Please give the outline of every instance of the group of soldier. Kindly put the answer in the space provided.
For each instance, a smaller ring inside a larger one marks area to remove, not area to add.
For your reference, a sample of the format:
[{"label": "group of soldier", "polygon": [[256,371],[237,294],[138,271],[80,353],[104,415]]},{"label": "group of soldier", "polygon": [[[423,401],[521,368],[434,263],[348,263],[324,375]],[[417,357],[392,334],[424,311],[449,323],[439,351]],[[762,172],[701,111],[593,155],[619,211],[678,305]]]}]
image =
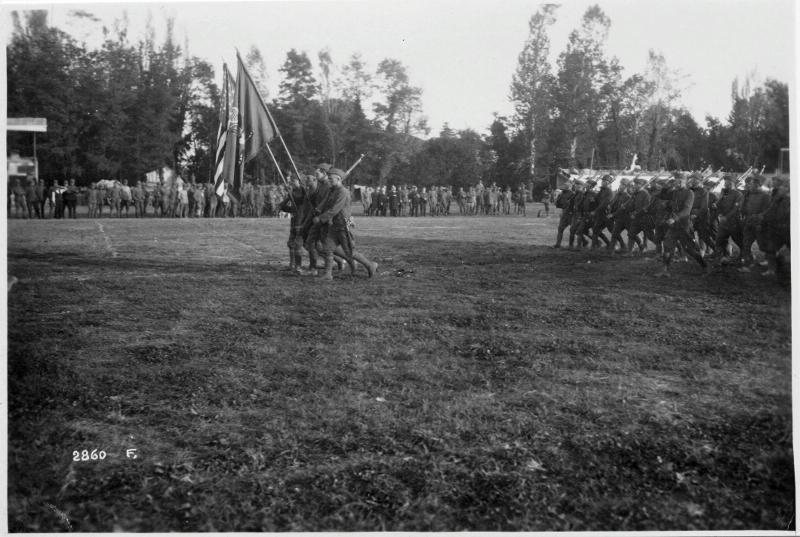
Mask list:
[{"label": "group of soldier", "polygon": [[449,216],[455,205],[458,209],[458,214],[464,216],[489,215],[508,215],[513,214],[525,216],[528,192],[522,184],[513,193],[510,187],[501,188],[495,184],[485,187],[481,181],[465,190],[462,186],[457,191],[451,186],[440,186],[420,187],[413,185],[392,186],[388,188],[383,186],[377,188],[365,187],[360,194],[365,216]]},{"label": "group of soldier", "polygon": [[29,177],[25,186],[16,178],[9,190],[9,216],[13,206],[16,218],[47,218],[46,205],[49,209],[49,218],[76,218],[77,204],[88,205],[88,218],[101,218],[106,207],[110,217],[145,217],[151,207],[153,216],[164,217],[244,217],[279,216],[278,205],[287,192],[283,185],[254,185],[248,181],[236,195],[225,184],[221,196],[216,192],[214,183],[203,183],[187,182],[178,176],[174,181],[164,180],[158,185],[146,185],[139,181],[130,187],[127,180],[115,181],[106,180],[92,183],[88,189],[76,186],[74,179],[68,181],[56,181],[48,188],[42,180]]},{"label": "group of soldier", "polygon": [[15,179],[9,189],[8,208],[9,217],[13,206],[16,218],[45,218],[47,207],[50,218],[76,218],[76,209],[80,195],[80,189],[76,185],[74,180],[60,184],[56,182],[52,187],[47,187],[43,180],[28,176],[25,186],[20,183],[19,179]]},{"label": "group of soldier", "polygon": [[[290,176],[289,191],[279,209],[291,215],[290,234],[288,244],[290,261],[289,270],[305,276],[316,276],[331,281],[334,262],[341,272],[345,263],[349,267],[351,276],[356,274],[356,263],[361,264],[367,271],[369,277],[376,275],[377,265],[355,249],[355,241],[352,231],[350,191],[342,183],[346,176],[345,172],[326,163],[316,165],[313,175]],[[309,269],[302,268],[302,250],[308,251]],[[323,259],[323,265],[319,266],[319,258]]]},{"label": "group of soldier", "polygon": [[[774,275],[777,267],[777,254],[784,246],[789,247],[789,178],[775,177],[770,180],[758,174],[747,177],[743,192],[737,188],[737,176],[728,174],[722,178],[723,188],[717,193],[718,179],[706,178],[699,172],[691,173],[676,172],[668,179],[622,178],[618,190],[611,190],[614,179],[611,175],[602,176],[599,189],[595,180],[574,180],[565,185],[556,200],[556,207],[562,209],[554,248],[561,248],[565,231],[569,228],[569,248],[580,250],[589,246],[593,249],[601,248],[601,241],[607,252],[617,252],[627,256],[646,252],[648,240],[655,245],[655,254],[660,257],[664,267],[656,276],[668,276],[671,263],[676,256],[692,258],[709,273],[719,265],[737,265],[740,272],[749,272],[757,266],[751,249],[755,243],[764,254],[766,263],[765,275]],[[621,237],[624,230],[627,235],[627,242]],[[738,249],[736,256],[731,241]]]}]

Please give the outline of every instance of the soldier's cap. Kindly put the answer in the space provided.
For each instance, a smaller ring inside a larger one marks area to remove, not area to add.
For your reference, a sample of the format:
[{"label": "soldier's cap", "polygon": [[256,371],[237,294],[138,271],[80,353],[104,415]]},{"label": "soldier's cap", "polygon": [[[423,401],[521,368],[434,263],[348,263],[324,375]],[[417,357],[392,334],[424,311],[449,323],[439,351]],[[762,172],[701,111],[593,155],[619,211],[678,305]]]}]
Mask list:
[{"label": "soldier's cap", "polygon": [[711,179],[707,179],[703,182],[703,186],[712,186],[710,187],[716,186],[717,182],[715,180]]},{"label": "soldier's cap", "polygon": [[609,174],[605,174],[601,179],[601,181],[606,182],[606,181],[613,182],[614,180],[614,178]]},{"label": "soldier's cap", "polygon": [[763,185],[765,183],[766,177],[762,175],[758,174],[748,177],[748,181],[755,182],[759,185]]},{"label": "soldier's cap", "polygon": [[589,185],[589,184],[594,185],[598,184],[597,183],[597,180],[593,178],[590,178],[586,180],[586,184]]},{"label": "soldier's cap", "polygon": [[701,173],[697,172],[693,172],[689,177],[689,179],[693,180],[702,181],[703,178]]},{"label": "soldier's cap", "polygon": [[672,178],[673,179],[679,179],[686,178],[687,176],[685,172],[683,172],[677,171],[673,173]]},{"label": "soldier's cap", "polygon": [[648,182],[648,180],[644,178],[638,177],[637,177],[633,179],[634,184],[640,184],[638,185],[647,184]]},{"label": "soldier's cap", "polygon": [[632,183],[631,182],[631,178],[626,177],[622,177],[620,180],[620,185],[624,185]]},{"label": "soldier's cap", "polygon": [[345,172],[340,169],[336,168],[328,168],[327,172],[329,176],[338,176],[342,180],[345,176]]},{"label": "soldier's cap", "polygon": [[735,181],[737,178],[738,177],[734,174],[724,174],[723,179],[725,181]]},{"label": "soldier's cap", "polygon": [[574,181],[574,185],[580,186],[584,186],[586,183],[587,182],[581,179],[575,179]]},{"label": "soldier's cap", "polygon": [[321,163],[316,166],[316,169],[323,170],[321,171],[327,172],[331,169],[331,165],[327,163]]}]

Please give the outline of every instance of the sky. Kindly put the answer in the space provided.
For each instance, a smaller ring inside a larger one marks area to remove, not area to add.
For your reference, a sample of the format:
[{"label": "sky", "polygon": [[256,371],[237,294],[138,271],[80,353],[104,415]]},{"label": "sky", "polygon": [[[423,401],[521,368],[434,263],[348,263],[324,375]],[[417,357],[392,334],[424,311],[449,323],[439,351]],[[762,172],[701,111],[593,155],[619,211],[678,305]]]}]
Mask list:
[{"label": "sky", "polygon": [[[141,38],[148,14],[152,14],[157,39],[163,38],[165,17],[174,17],[176,37],[181,45],[188,38],[189,52],[211,62],[219,75],[223,60],[235,64],[235,47],[244,54],[253,45],[259,48],[266,63],[270,89],[274,97],[281,76],[278,70],[291,48],[306,52],[316,65],[318,51],[329,48],[335,64],[343,64],[357,51],[373,72],[382,58],[397,58],[407,67],[411,84],[423,88],[423,108],[435,136],[446,121],[454,129],[470,128],[485,134],[495,114],[513,115],[513,106],[509,100],[509,86],[528,32],[528,20],[540,4],[515,0],[496,2],[469,0],[453,1],[339,0],[324,2],[279,2],[63,3],[41,2],[36,6],[50,11],[50,22],[90,45],[100,43],[102,24],[110,26],[127,11],[130,39]],[[793,0],[619,0],[598,2],[564,1],[556,14],[557,20],[550,30],[552,63],[555,70],[558,54],[564,50],[570,32],[579,26],[584,10],[597,2],[612,22],[605,52],[620,59],[624,77],[645,70],[649,48],[663,54],[669,67],[681,71],[685,85],[681,101],[702,126],[708,113],[724,121],[731,108],[731,82],[754,72],[757,84],[770,77],[786,82],[794,81],[794,30],[796,18]],[[69,16],[75,8],[91,12],[103,21],[97,24]],[[3,23],[10,26],[10,11],[14,4],[4,6]],[[28,8],[36,3],[29,2],[16,8]]]}]

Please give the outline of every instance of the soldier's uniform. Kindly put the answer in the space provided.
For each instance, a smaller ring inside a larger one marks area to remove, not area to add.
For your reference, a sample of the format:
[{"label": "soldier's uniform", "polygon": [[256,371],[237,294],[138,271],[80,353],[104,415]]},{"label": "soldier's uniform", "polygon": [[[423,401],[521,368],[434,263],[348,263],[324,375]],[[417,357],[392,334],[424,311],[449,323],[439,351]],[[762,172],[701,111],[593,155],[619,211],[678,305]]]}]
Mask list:
[{"label": "soldier's uniform", "polygon": [[769,206],[763,216],[762,222],[763,248],[768,264],[768,270],[762,275],[774,275],[777,268],[777,252],[784,246],[790,247],[790,210],[789,183],[788,179],[775,177],[773,181],[774,193]]},{"label": "soldier's uniform", "polygon": [[630,203],[632,197],[629,191],[629,180],[623,178],[617,191],[609,206],[611,234],[611,239],[607,247],[609,251],[613,252],[617,244],[621,245],[619,250],[623,252],[627,249],[621,235],[622,231],[628,229],[630,221],[630,214],[634,207]]},{"label": "soldier's uniform", "polygon": [[741,252],[742,245],[741,209],[744,199],[743,193],[734,188],[734,176],[725,176],[725,186],[722,190],[720,197],[717,203],[717,211],[719,223],[715,241],[715,257],[721,257],[727,254],[729,246],[729,240],[732,239]]},{"label": "soldier's uniform", "polygon": [[[575,232],[578,237],[578,241],[575,247],[579,250],[590,241],[586,238],[592,227],[594,219],[594,211],[597,205],[597,194],[593,191],[596,181],[591,179],[586,182],[586,188],[581,198],[580,203],[576,205],[577,209],[578,219]],[[572,243],[572,234],[570,242]]]},{"label": "soldier's uniform", "polygon": [[601,238],[607,247],[612,243],[604,236],[603,231],[606,227],[610,227],[608,215],[610,204],[614,198],[614,194],[609,186],[614,178],[607,174],[601,179],[602,185],[596,197],[596,208],[591,212],[592,220],[592,248],[598,248]]},{"label": "soldier's uniform", "polygon": [[694,201],[690,216],[693,230],[696,232],[701,251],[708,245],[709,249],[714,243],[710,238],[709,209],[709,200],[708,191],[701,186],[702,176],[697,173],[692,175],[690,182],[690,188],[694,195]]},{"label": "soldier's uniform", "polygon": [[675,249],[680,246],[684,252],[693,258],[705,269],[706,264],[694,239],[691,221],[691,213],[694,202],[694,193],[685,186],[686,178],[680,178],[681,185],[674,190],[670,204],[670,215],[666,222],[667,230],[664,238],[662,260],[664,264],[663,271],[657,275],[667,275]]},{"label": "soldier's uniform", "polygon": [[310,270],[314,271],[317,267],[317,250],[318,244],[324,240],[323,233],[323,227],[318,223],[312,221],[313,216],[318,215],[329,193],[330,187],[327,181],[327,171],[332,167],[326,163],[318,164],[315,174],[319,182],[315,191],[309,194],[310,201],[313,206],[312,213],[307,217],[303,231],[305,248],[309,253]]},{"label": "soldier's uniform", "polygon": [[296,271],[300,271],[302,263],[303,231],[308,210],[310,209],[310,202],[306,202],[306,194],[304,190],[297,181],[297,179],[293,178],[294,183],[292,189],[285,199],[279,204],[279,210],[291,214],[290,225],[290,234],[287,243],[289,250],[290,259],[289,270]]},{"label": "soldier's uniform", "polygon": [[399,213],[399,197],[395,186],[393,185],[388,196],[388,203],[390,216],[396,217]]},{"label": "soldier's uniform", "polygon": [[[634,243],[638,246],[640,251],[644,249],[638,235],[641,232],[645,232],[651,220],[648,210],[651,204],[651,197],[649,192],[642,187],[647,184],[647,180],[639,178],[634,178],[635,191],[626,208],[629,214],[628,237],[628,253],[632,253]],[[646,235],[644,240],[646,241]]]},{"label": "soldier's uniform", "polygon": [[[762,217],[770,203],[770,194],[762,190],[763,176],[753,176],[748,179],[748,188],[743,203],[742,212],[742,232],[743,236],[741,258],[744,265],[753,263],[752,247],[754,243],[758,241],[759,237]],[[759,248],[763,250],[764,246],[759,241]]]},{"label": "soldier's uniform", "polygon": [[355,250],[355,243],[354,238],[349,228],[350,218],[350,195],[348,189],[341,185],[341,180],[345,174],[342,170],[331,168],[329,174],[333,180],[333,184],[318,216],[313,221],[327,228],[324,234],[323,249],[325,260],[324,272],[321,277],[327,280],[332,280],[332,269],[334,252],[340,248],[351,269],[352,273],[355,274],[355,266],[354,261],[358,261],[367,269],[369,277],[374,276],[378,264],[372,262]]},{"label": "soldier's uniform", "polygon": [[[568,245],[570,249],[574,248],[575,240],[580,224],[582,216],[581,212],[581,208],[585,194],[586,184],[580,180],[575,180],[575,193],[571,198],[569,203],[570,219],[570,229]],[[583,241],[583,237],[579,236],[579,241]]]},{"label": "soldier's uniform", "polygon": [[704,182],[703,186],[708,196],[708,206],[709,210],[708,215],[708,224],[707,237],[705,238],[707,247],[713,250],[715,247],[718,228],[718,196],[713,191],[717,183],[713,180],[709,179]]},{"label": "soldier's uniform", "polygon": [[139,218],[140,217],[144,216],[144,194],[143,190],[141,186],[141,182],[137,182],[136,186],[131,189],[131,195],[135,210],[135,217]]}]

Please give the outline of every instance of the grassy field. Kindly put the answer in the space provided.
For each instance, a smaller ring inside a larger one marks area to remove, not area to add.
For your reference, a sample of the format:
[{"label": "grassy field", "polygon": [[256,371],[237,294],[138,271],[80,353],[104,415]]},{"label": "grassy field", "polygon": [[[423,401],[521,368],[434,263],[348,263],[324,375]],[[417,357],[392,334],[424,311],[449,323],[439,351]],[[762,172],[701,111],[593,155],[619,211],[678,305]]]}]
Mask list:
[{"label": "grassy field", "polygon": [[[728,270],[704,278],[696,264],[677,263],[672,279],[652,278],[659,265],[651,259],[551,250],[557,219],[531,217],[357,219],[359,249],[380,264],[378,278],[336,276],[330,283],[289,275],[286,219],[8,221],[8,271],[19,280],[8,296],[9,526],[10,531],[579,530],[794,530],[795,499],[791,420],[790,284]],[[104,451],[104,460],[74,461],[75,452]]]}]

